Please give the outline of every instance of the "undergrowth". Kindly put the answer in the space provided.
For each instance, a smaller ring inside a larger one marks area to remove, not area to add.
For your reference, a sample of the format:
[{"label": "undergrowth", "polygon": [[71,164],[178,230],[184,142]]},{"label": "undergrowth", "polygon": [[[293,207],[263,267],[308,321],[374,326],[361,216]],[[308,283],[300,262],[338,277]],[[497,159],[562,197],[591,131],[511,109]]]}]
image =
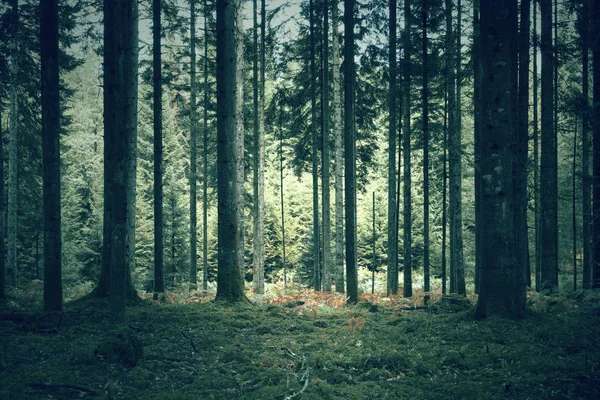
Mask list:
[{"label": "undergrowth", "polygon": [[[127,309],[126,323],[116,323],[107,312],[106,301],[89,297],[67,303],[64,313],[46,315],[30,313],[20,321],[0,320],[0,398],[5,399],[236,399],[591,399],[600,398],[600,295],[596,292],[584,291],[568,296],[552,297],[529,293],[527,317],[517,322],[496,318],[476,322],[471,319],[472,303],[446,304],[434,296],[429,307],[414,308],[423,304],[421,293],[410,299],[364,295],[358,305],[347,306],[343,295],[279,289],[252,298],[256,305],[242,304],[228,306],[213,302],[214,293],[198,290],[167,293],[163,301],[152,301],[150,295]],[[35,300],[12,301],[9,310],[34,306]]]}]

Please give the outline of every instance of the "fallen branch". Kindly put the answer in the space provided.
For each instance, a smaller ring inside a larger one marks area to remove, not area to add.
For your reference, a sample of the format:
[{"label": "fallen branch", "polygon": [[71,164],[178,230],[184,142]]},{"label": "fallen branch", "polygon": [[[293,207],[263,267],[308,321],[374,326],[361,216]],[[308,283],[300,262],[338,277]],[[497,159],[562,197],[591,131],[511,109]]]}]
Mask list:
[{"label": "fallen branch", "polygon": [[189,336],[182,330],[180,333],[182,337],[189,340],[192,348],[192,354],[195,354],[197,351],[197,349],[193,340],[190,336]]},{"label": "fallen branch", "polygon": [[295,397],[299,396],[301,394],[307,389],[309,382],[309,370],[311,369],[307,366],[303,375],[300,380],[300,382],[304,380],[304,384],[301,390],[296,393],[293,394],[286,397],[285,400],[290,400]]},{"label": "fallen branch", "polygon": [[51,384],[40,382],[32,383],[27,384],[27,386],[40,389],[55,389],[64,388],[76,390],[98,396],[100,394],[95,390],[87,387],[74,384]]}]

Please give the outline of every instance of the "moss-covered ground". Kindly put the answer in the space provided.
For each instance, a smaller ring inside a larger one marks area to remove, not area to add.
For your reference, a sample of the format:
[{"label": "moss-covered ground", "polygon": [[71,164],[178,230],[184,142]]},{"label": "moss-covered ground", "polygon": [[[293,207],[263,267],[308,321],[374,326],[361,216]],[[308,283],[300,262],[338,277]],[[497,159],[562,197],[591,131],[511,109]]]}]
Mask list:
[{"label": "moss-covered ground", "polygon": [[[249,304],[224,305],[199,297],[184,304],[144,300],[128,308],[126,322],[118,323],[108,314],[105,301],[89,297],[66,304],[64,313],[45,315],[30,313],[20,320],[8,317],[0,321],[0,399],[237,399],[600,399],[600,295],[592,292],[580,292],[570,298],[535,296],[530,297],[527,317],[517,322],[494,317],[477,323],[471,319],[472,305],[456,305],[439,302],[426,309],[407,310],[402,304],[375,299],[352,306],[339,307],[339,298],[322,296],[316,300],[283,294],[276,299]],[[15,304],[2,312],[14,311]]]}]

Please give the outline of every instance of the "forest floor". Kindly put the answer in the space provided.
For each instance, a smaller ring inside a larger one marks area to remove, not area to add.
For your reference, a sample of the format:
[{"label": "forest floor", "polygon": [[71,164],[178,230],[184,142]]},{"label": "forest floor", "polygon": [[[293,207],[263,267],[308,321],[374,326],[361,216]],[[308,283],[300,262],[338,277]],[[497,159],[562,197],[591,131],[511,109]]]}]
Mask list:
[{"label": "forest floor", "polygon": [[410,310],[404,300],[365,296],[357,306],[343,306],[344,298],[339,295],[281,291],[251,304],[226,305],[215,303],[208,293],[169,294],[163,303],[145,299],[127,309],[126,323],[118,323],[107,313],[107,301],[88,297],[65,304],[65,313],[45,315],[26,311],[37,305],[14,299],[0,308],[0,399],[236,399],[600,399],[600,292],[582,291],[565,298],[530,294],[528,316],[517,322],[496,318],[476,322],[471,319],[473,305],[440,301],[426,308]]}]

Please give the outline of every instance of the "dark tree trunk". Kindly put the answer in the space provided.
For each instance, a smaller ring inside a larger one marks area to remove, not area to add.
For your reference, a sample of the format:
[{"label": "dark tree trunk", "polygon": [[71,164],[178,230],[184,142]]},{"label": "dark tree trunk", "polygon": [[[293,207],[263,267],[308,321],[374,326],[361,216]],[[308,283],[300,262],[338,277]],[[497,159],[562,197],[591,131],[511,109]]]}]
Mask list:
[{"label": "dark tree trunk", "polygon": [[[531,287],[531,275],[529,257],[527,216],[528,197],[527,192],[528,183],[527,176],[529,126],[529,57],[530,45],[529,41],[530,25],[530,0],[521,0],[520,25],[518,45],[518,92],[518,112],[518,120],[515,139],[516,151],[514,163],[515,177],[515,211],[516,253],[517,261],[523,273],[523,278],[527,286]],[[514,5],[516,9],[516,1]]]},{"label": "dark tree trunk", "polygon": [[441,261],[442,294],[447,294],[447,147],[448,139],[447,141],[448,133],[448,84],[446,80],[444,87],[444,107],[443,130],[443,167],[442,178],[443,182],[442,195],[442,232]]},{"label": "dark tree trunk", "polygon": [[19,106],[18,97],[18,51],[19,13],[18,0],[11,0],[10,5],[12,10],[11,39],[9,54],[9,120],[8,172],[7,221],[7,280],[10,285],[17,286],[18,261],[17,256],[17,219],[18,197],[17,176],[18,148],[17,144],[19,131],[18,116],[18,110]]},{"label": "dark tree trunk", "polygon": [[429,110],[428,63],[428,41],[427,34],[428,12],[428,0],[423,0],[422,5],[422,23],[423,27],[422,48],[423,91],[422,95],[423,115],[423,203],[424,208],[423,223],[423,257],[424,291],[426,294],[424,300],[425,305],[429,298],[428,292],[430,291],[430,273],[429,258],[430,254],[429,231]]},{"label": "dark tree trunk", "polygon": [[162,165],[163,161],[162,138],[162,86],[161,63],[161,0],[153,0],[153,81],[154,89],[153,93],[154,119],[154,248],[154,292],[164,292],[164,270],[163,247],[163,186]]},{"label": "dark tree trunk", "polygon": [[537,22],[537,1],[533,1],[533,31],[532,35],[533,49],[533,148],[534,188],[534,215],[535,233],[534,237],[535,259],[535,290],[540,291],[540,268],[541,264],[540,251],[540,195],[539,174],[540,170],[539,153],[539,143],[538,92],[538,64],[537,55],[538,45]]},{"label": "dark tree trunk", "polygon": [[455,198],[455,192],[452,187],[453,183],[452,170],[455,160],[454,152],[450,148],[453,143],[456,127],[456,101],[455,92],[456,92],[454,60],[454,47],[452,23],[452,0],[445,0],[446,26],[445,39],[446,51],[445,63],[447,102],[447,145],[448,149],[449,173],[448,181],[449,187],[449,195],[448,214],[450,229],[450,255],[449,278],[449,293],[457,293],[457,282],[456,263],[453,258],[453,254],[454,241],[452,237],[454,229],[453,224],[454,209],[453,194]]},{"label": "dark tree trunk", "polygon": [[111,229],[110,236],[104,240],[110,240],[110,309],[116,316],[123,317],[125,309],[125,302],[131,283],[129,276],[128,249],[130,230],[130,220],[135,216],[130,214],[130,209],[132,191],[130,187],[135,181],[131,175],[131,167],[133,153],[131,149],[133,139],[136,135],[137,123],[138,36],[138,2],[131,0],[116,0],[104,5],[104,97],[105,106],[104,113],[105,134],[109,139],[109,152],[112,156],[104,162],[109,162],[109,173],[112,179],[110,190],[111,198],[105,192],[105,200],[111,203],[110,223]]},{"label": "dark tree trunk", "polygon": [[576,164],[577,154],[577,126],[578,122],[576,117],[575,119],[574,128],[573,148],[572,171],[572,218],[573,240],[573,245],[572,249],[573,257],[573,291],[577,291],[577,251],[578,253],[577,244],[577,231],[576,194],[576,182],[577,178],[576,171],[577,162]]},{"label": "dark tree trunk", "polygon": [[473,98],[474,120],[474,180],[475,202],[475,293],[479,293],[481,282],[482,265],[483,261],[481,249],[482,241],[481,235],[477,233],[481,230],[481,213],[482,179],[480,163],[481,129],[481,114],[480,110],[481,102],[481,90],[480,86],[481,78],[480,49],[480,24],[479,15],[480,11],[479,4],[479,0],[474,0],[473,9],[473,69],[474,89]]},{"label": "dark tree trunk", "polygon": [[237,41],[236,20],[238,16],[237,1],[218,0],[216,4],[217,8],[217,147],[218,211],[218,258],[217,299],[233,302],[240,301],[244,296],[244,291],[239,262],[239,208],[238,163],[243,162],[239,157],[238,140],[237,101],[237,57],[236,53]]},{"label": "dark tree trunk", "polygon": [[319,146],[317,124],[317,108],[316,93],[317,89],[316,78],[316,71],[315,30],[314,1],[310,0],[309,4],[310,8],[310,59],[311,93],[311,121],[312,143],[312,173],[313,195],[313,261],[314,283],[314,291],[321,291],[320,249],[319,211],[319,205],[318,182],[319,178],[318,171],[318,148]]},{"label": "dark tree trunk", "polygon": [[44,228],[44,311],[51,312],[62,310],[63,295],[62,286],[61,259],[61,214],[60,135],[60,87],[58,58],[59,50],[58,0],[41,0],[40,5],[41,81],[42,111],[42,142],[43,164],[43,206]]},{"label": "dark tree trunk", "polygon": [[346,250],[346,274],[348,303],[358,303],[358,285],[356,247],[356,154],[354,124],[354,75],[355,71],[354,54],[354,0],[344,0],[344,33],[345,37],[344,48],[344,128],[345,136],[344,140],[345,150],[345,188]]},{"label": "dark tree trunk", "polygon": [[[5,217],[4,196],[5,186],[4,181],[4,145],[3,147],[4,134],[2,130],[2,122],[0,118],[0,301],[6,299],[6,284],[5,261],[5,232],[4,227]],[[1,104],[0,106],[0,117],[2,113]]]},{"label": "dark tree trunk", "polygon": [[397,0],[389,0],[389,55],[388,59],[389,65],[389,119],[388,142],[388,236],[387,269],[387,294],[396,294],[398,290],[398,272],[397,268],[398,250],[398,234],[396,222],[396,163],[397,111],[397,85],[396,81],[397,75],[397,58],[396,54],[397,40]]},{"label": "dark tree trunk", "polygon": [[190,171],[189,175],[190,195],[190,260],[189,281],[191,285],[197,284],[197,115],[196,111],[197,107],[196,80],[196,13],[195,6],[196,0],[191,0],[190,3],[190,146]]},{"label": "dark tree trunk", "polygon": [[593,5],[592,26],[591,28],[593,33],[591,37],[594,38],[593,51],[592,58],[593,56],[593,113],[592,117],[593,129],[593,171],[594,175],[593,182],[593,245],[594,243],[593,254],[592,288],[600,288],[600,0],[594,0]]},{"label": "dark tree trunk", "polygon": [[208,25],[208,17],[207,0],[204,0],[204,24],[205,28],[204,37],[204,95],[203,118],[203,204],[203,288],[205,291],[208,287],[208,109],[209,105],[208,67],[208,30],[206,29]]},{"label": "dark tree trunk", "polygon": [[540,240],[541,254],[541,281],[540,289],[555,290],[558,284],[557,279],[557,206],[557,139],[553,124],[553,65],[554,61],[552,47],[552,7],[551,0],[540,0],[541,22],[542,26],[541,39],[542,64],[541,81],[541,119],[542,127],[541,150],[541,186],[540,190],[541,222]]},{"label": "dark tree trunk", "polygon": [[590,153],[589,121],[590,117],[589,98],[589,0],[584,0],[582,6],[582,12],[580,18],[580,30],[582,61],[582,87],[583,109],[581,116],[582,120],[582,131],[581,135],[582,145],[582,202],[583,224],[582,234],[583,246],[582,283],[584,289],[591,289],[591,272],[592,268],[591,251],[591,196],[590,187],[592,182],[589,169]]},{"label": "dark tree trunk", "polygon": [[476,320],[493,315],[506,315],[512,318],[520,318],[525,311],[525,288],[519,264],[515,263],[514,206],[513,171],[512,160],[513,156],[512,139],[517,126],[513,119],[510,68],[506,68],[517,55],[516,48],[510,45],[511,36],[516,34],[511,28],[511,18],[517,18],[516,14],[511,12],[511,5],[502,0],[481,0],[481,64],[482,68],[481,95],[482,131],[480,153],[480,162],[483,178],[481,228],[483,258],[481,286],[475,316]]},{"label": "dark tree trunk", "polygon": [[323,67],[323,78],[322,83],[323,87],[322,96],[322,207],[323,229],[323,290],[329,292],[332,286],[331,255],[331,248],[330,244],[331,238],[330,192],[330,124],[329,91],[329,7],[328,0],[324,0],[323,35],[323,47],[322,51]]},{"label": "dark tree trunk", "polygon": [[404,234],[403,246],[404,274],[404,288],[403,293],[404,297],[412,297],[412,215],[411,192],[411,101],[410,93],[411,83],[411,39],[410,39],[412,19],[411,12],[411,0],[405,0],[404,7],[405,23],[403,40],[404,44],[403,77],[402,103],[403,109],[403,140],[404,174],[403,178]]}]

